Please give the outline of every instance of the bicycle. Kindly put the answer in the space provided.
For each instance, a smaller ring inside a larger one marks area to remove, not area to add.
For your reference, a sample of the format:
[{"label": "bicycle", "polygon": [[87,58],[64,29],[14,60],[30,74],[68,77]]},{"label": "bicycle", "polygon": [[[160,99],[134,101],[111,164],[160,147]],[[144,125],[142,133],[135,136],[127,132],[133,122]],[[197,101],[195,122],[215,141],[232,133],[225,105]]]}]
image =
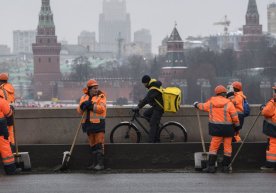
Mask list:
[{"label": "bicycle", "polygon": [[[144,130],[147,135],[149,135],[149,132],[139,119],[140,118],[147,120],[147,118],[141,115],[140,115],[139,111],[132,111],[133,113],[132,119],[129,121],[125,121],[121,122],[112,129],[110,135],[110,143],[140,143],[141,139],[141,132],[135,123],[136,121],[140,127]],[[169,121],[162,124],[161,122],[160,124],[158,136],[159,136],[160,143],[177,142],[186,142],[187,140],[187,132],[185,128],[181,123],[174,121]]]}]

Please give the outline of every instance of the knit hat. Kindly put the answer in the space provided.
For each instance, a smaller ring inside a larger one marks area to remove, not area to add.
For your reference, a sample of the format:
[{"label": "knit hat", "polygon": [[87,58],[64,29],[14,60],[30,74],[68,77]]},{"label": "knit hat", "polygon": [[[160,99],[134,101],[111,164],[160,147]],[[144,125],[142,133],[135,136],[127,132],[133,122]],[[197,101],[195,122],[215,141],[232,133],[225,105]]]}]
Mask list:
[{"label": "knit hat", "polygon": [[146,75],[145,74],[142,78],[142,83],[149,83],[151,79],[150,76]]}]

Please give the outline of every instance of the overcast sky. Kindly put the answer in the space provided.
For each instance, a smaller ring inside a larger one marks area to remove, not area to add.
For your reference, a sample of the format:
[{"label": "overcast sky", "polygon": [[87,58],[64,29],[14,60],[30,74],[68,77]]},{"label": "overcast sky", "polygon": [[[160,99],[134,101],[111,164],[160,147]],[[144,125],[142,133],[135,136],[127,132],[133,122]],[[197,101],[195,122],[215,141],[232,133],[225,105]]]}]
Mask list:
[{"label": "overcast sky", "polygon": [[[183,40],[188,36],[203,36],[221,32],[223,31],[223,26],[214,26],[213,22],[223,21],[226,14],[231,22],[229,30],[234,32],[245,24],[245,16],[247,8],[248,0],[126,0],[128,13],[130,13],[131,20],[132,40],[133,38],[133,32],[142,28],[150,29],[152,36],[153,52],[157,54],[157,48],[161,43],[162,39],[172,31],[176,20],[179,32]],[[73,44],[77,44],[77,37],[82,30],[95,31],[98,40],[98,26],[99,14],[102,13],[102,0],[50,0],[51,8],[53,12],[56,29],[56,33],[59,41],[65,40]],[[12,30],[35,30],[38,24],[38,16],[41,5],[41,0],[0,0],[0,44],[6,44],[12,48]],[[274,0],[256,0],[260,17],[260,22],[263,26],[263,31],[267,31],[267,5]]]}]

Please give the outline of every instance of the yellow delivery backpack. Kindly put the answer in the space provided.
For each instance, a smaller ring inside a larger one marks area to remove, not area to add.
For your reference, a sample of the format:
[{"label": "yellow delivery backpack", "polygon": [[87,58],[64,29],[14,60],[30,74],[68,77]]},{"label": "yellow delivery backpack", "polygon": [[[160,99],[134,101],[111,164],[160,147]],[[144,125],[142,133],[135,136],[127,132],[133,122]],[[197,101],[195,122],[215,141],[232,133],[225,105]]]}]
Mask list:
[{"label": "yellow delivery backpack", "polygon": [[161,89],[154,87],[149,88],[151,89],[155,89],[161,92],[162,94],[163,102],[164,106],[158,102],[155,98],[155,100],[158,104],[160,106],[164,109],[164,112],[171,112],[175,113],[176,112],[180,109],[181,99],[181,91],[178,87],[174,87],[160,88]]}]

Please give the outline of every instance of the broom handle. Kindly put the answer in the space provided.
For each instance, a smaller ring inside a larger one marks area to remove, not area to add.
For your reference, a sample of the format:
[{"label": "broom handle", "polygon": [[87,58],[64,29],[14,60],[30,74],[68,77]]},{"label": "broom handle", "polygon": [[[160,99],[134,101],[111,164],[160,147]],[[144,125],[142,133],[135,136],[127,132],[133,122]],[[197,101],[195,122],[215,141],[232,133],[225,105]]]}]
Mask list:
[{"label": "broom handle", "polygon": [[204,153],[206,153],[206,151],[204,139],[202,129],[200,118],[199,111],[197,108],[196,113],[197,111],[197,116],[199,127],[200,134],[202,146]]},{"label": "broom handle", "polygon": [[257,121],[257,120],[259,117],[261,113],[261,110],[258,114],[251,127],[246,134],[246,135],[243,141],[242,142],[242,143],[239,147],[231,162],[228,167],[231,167],[240,151],[243,145],[247,138],[254,126]]},{"label": "broom handle", "polygon": [[82,123],[82,121],[86,113],[84,112],[82,115],[82,117],[79,124],[78,129],[77,128],[76,133],[74,137],[72,145],[70,149],[70,155],[71,155],[76,142],[77,137],[79,133]]},{"label": "broom handle", "polygon": [[13,109],[13,130],[14,136],[15,148],[15,152],[17,158],[18,156],[18,145],[16,135],[15,120],[15,109]]}]

